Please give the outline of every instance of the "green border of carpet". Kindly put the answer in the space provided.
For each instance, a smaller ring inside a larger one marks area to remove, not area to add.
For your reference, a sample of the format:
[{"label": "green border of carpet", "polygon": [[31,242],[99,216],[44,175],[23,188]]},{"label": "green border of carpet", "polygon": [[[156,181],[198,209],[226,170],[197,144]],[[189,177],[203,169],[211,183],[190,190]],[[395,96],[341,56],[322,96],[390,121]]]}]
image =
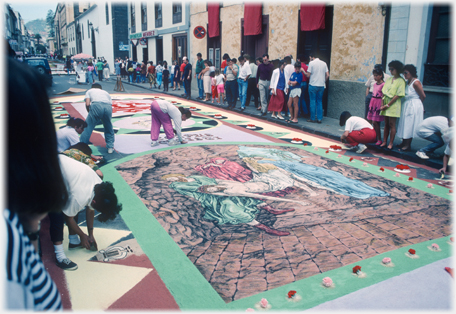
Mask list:
[{"label": "green border of carpet", "polygon": [[[256,143],[223,142],[225,143],[194,143],[181,146],[167,147],[131,155],[103,166],[105,180],[113,182],[116,189],[116,193],[123,206],[121,216],[152,263],[177,303],[182,310],[243,310],[254,307],[262,298],[266,298],[272,306],[272,310],[301,310],[308,309],[320,304],[413,270],[452,255],[448,237],[428,241],[401,248],[388,252],[348,265],[245,298],[228,303],[224,301],[180,248],[163,228],[117,171],[115,166],[144,155],[171,149],[195,146],[218,145],[255,145]],[[334,153],[325,153],[326,150],[320,148],[316,150],[312,147],[297,146],[293,144],[267,143],[257,143],[263,145],[287,147],[298,147],[311,153],[325,157],[382,177],[404,184],[446,199],[451,199],[446,188],[437,186],[433,189],[427,188],[427,182],[416,179],[410,183],[407,176],[402,175],[398,178],[394,176],[395,172],[387,170],[380,172],[378,166],[362,167],[362,161],[357,160],[350,162],[350,157],[344,156],[337,158],[338,154]],[[303,299],[298,302],[290,302],[287,298],[288,290],[296,290]],[[328,289],[321,286],[321,279],[328,276],[332,278],[336,287],[332,289]],[[367,274],[366,278],[358,278],[351,272],[354,265],[360,265],[363,272]],[[391,258],[396,267],[389,268],[381,265],[382,258],[387,256]],[[415,249],[420,258],[412,259],[404,255],[411,246]],[[441,252],[432,252],[427,247],[436,242],[441,248]]]}]

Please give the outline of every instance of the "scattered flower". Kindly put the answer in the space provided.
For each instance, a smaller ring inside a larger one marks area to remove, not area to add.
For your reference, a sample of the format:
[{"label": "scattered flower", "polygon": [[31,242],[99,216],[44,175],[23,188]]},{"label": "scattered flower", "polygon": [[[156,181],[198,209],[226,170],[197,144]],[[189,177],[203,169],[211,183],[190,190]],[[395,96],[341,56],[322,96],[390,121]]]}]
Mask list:
[{"label": "scattered flower", "polygon": [[255,125],[253,124],[249,124],[246,126],[251,127],[255,127]]},{"label": "scattered flower", "polygon": [[303,139],[297,138],[293,138],[292,141],[301,142],[302,140]]},{"label": "scattered flower", "polygon": [[330,148],[336,150],[340,150],[341,148],[341,146],[335,145],[331,145]]},{"label": "scattered flower", "polygon": [[435,243],[433,243],[432,246],[432,248],[438,250],[439,249],[439,245]]},{"label": "scattered flower", "polygon": [[413,181],[413,177],[409,177],[408,180],[409,181]]},{"label": "scattered flower", "polygon": [[354,274],[358,274],[361,270],[361,267],[357,265],[357,266],[354,267],[352,271],[353,271]]},{"label": "scattered flower", "polygon": [[255,310],[251,308],[249,308],[245,311],[248,312],[255,312]]},{"label": "scattered flower", "polygon": [[365,161],[363,164],[364,167],[368,166],[368,165]]},{"label": "scattered flower", "polygon": [[383,258],[382,262],[383,264],[387,264],[391,263],[391,258],[387,257]]},{"label": "scattered flower", "polygon": [[328,151],[327,149],[325,153],[329,153],[329,149]]},{"label": "scattered flower", "polygon": [[288,298],[293,298],[296,294],[297,292],[293,290],[290,290],[288,293]]},{"label": "scattered flower", "polygon": [[409,249],[409,251],[408,251],[411,255],[415,255],[416,253],[417,252],[413,249]]},{"label": "scattered flower", "polygon": [[400,175],[401,174],[397,173],[396,172],[395,177],[400,177]]},{"label": "scattered flower", "polygon": [[453,242],[454,242],[454,237],[450,237],[450,241]]},{"label": "scattered flower", "polygon": [[400,164],[398,165],[394,168],[401,170],[408,170],[410,169],[409,166]]},{"label": "scattered flower", "polygon": [[352,156],[349,160],[349,162],[352,162],[354,159]]},{"label": "scattered flower", "polygon": [[427,186],[427,188],[434,188],[432,183],[429,183]]},{"label": "scattered flower", "polygon": [[379,170],[379,171],[384,172],[385,170],[382,166]]},{"label": "scattered flower", "polygon": [[323,278],[322,282],[323,286],[327,287],[331,287],[333,284],[333,282],[331,278],[330,277],[327,277]]},{"label": "scattered flower", "polygon": [[268,299],[262,298],[260,302],[260,306],[263,308],[267,308],[269,304],[267,300]]},{"label": "scattered flower", "polygon": [[304,142],[304,146],[307,146],[309,144],[305,143]]},{"label": "scattered flower", "polygon": [[342,156],[340,153],[337,157],[337,158],[341,158]]},{"label": "scattered flower", "polygon": [[318,147],[315,147],[314,150],[318,150]]},{"label": "scattered flower", "polygon": [[449,193],[452,194],[453,192],[453,190],[449,190]]}]

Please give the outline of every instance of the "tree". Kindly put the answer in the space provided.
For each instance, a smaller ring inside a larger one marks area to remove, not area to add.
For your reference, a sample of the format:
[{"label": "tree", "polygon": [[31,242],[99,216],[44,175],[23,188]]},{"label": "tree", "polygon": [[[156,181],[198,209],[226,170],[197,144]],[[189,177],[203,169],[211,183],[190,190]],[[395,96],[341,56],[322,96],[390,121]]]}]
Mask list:
[{"label": "tree", "polygon": [[53,37],[55,36],[54,21],[54,13],[52,10],[48,10],[48,12],[46,18],[46,24],[48,27],[48,33],[49,37]]},{"label": "tree", "polygon": [[41,41],[42,37],[40,34],[35,34],[34,38],[37,40],[37,44],[40,44],[40,39]]},{"label": "tree", "polygon": [[41,44],[37,44],[36,47],[36,51],[41,54],[45,54],[47,49],[46,48],[46,47]]}]

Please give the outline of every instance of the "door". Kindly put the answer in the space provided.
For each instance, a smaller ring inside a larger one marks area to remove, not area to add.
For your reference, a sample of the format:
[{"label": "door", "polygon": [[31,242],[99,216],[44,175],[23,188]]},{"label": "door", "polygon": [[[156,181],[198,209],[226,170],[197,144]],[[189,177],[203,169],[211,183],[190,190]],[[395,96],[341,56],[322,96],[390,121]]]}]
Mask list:
[{"label": "door", "polygon": [[[333,17],[333,6],[326,6],[325,13],[325,29],[312,31],[300,31],[301,26],[300,23],[300,19],[299,18],[298,44],[297,55],[303,54],[308,56],[312,50],[318,52],[322,61],[326,62],[329,72],[331,73],[330,65],[331,61],[331,47],[332,39]],[[326,87],[323,97],[323,104],[324,116],[328,115],[327,114],[328,98],[328,88],[330,83],[328,80]]]},{"label": "door", "polygon": [[187,34],[181,35],[183,34],[179,35],[174,35],[173,38],[173,60],[177,60],[179,65],[183,62],[182,61],[183,56],[187,56]]},{"label": "door", "polygon": [[148,57],[148,47],[144,48],[143,49],[143,59],[142,59],[147,65],[148,60],[149,62]]},{"label": "door", "polygon": [[157,36],[156,41],[156,63],[154,64],[158,64],[158,62],[163,61],[163,38],[158,38]]},{"label": "door", "polygon": [[92,42],[91,40],[92,50],[92,55],[95,59],[97,58],[96,53],[95,37],[95,33],[93,28],[92,27],[91,34],[91,38]]},{"label": "door", "polygon": [[[208,50],[207,52],[208,60],[210,60],[215,67],[216,69],[220,69],[221,63],[221,45],[222,37],[221,39],[222,29],[221,21],[220,23],[220,34],[219,36],[210,38],[211,37],[207,36],[207,44]],[[208,28],[208,24],[206,28],[207,30]]]},{"label": "door", "polygon": [[263,54],[268,53],[268,43],[269,37],[268,39],[269,29],[269,16],[263,14],[262,21],[262,34],[256,35],[244,36],[244,19],[242,19],[241,42],[242,43],[241,48],[241,55],[246,54],[252,57],[257,58],[262,56]]}]

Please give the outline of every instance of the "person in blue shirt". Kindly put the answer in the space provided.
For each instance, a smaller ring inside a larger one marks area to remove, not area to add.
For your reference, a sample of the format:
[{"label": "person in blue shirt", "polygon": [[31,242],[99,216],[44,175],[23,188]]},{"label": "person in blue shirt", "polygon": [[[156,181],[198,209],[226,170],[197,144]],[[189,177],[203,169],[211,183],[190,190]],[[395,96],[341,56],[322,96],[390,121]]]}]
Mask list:
[{"label": "person in blue shirt", "polygon": [[301,84],[303,77],[301,70],[301,62],[296,62],[294,66],[295,70],[292,74],[289,80],[287,85],[287,89],[289,94],[288,107],[290,114],[290,119],[286,122],[291,123],[298,123],[299,103],[299,99],[301,95]]}]

